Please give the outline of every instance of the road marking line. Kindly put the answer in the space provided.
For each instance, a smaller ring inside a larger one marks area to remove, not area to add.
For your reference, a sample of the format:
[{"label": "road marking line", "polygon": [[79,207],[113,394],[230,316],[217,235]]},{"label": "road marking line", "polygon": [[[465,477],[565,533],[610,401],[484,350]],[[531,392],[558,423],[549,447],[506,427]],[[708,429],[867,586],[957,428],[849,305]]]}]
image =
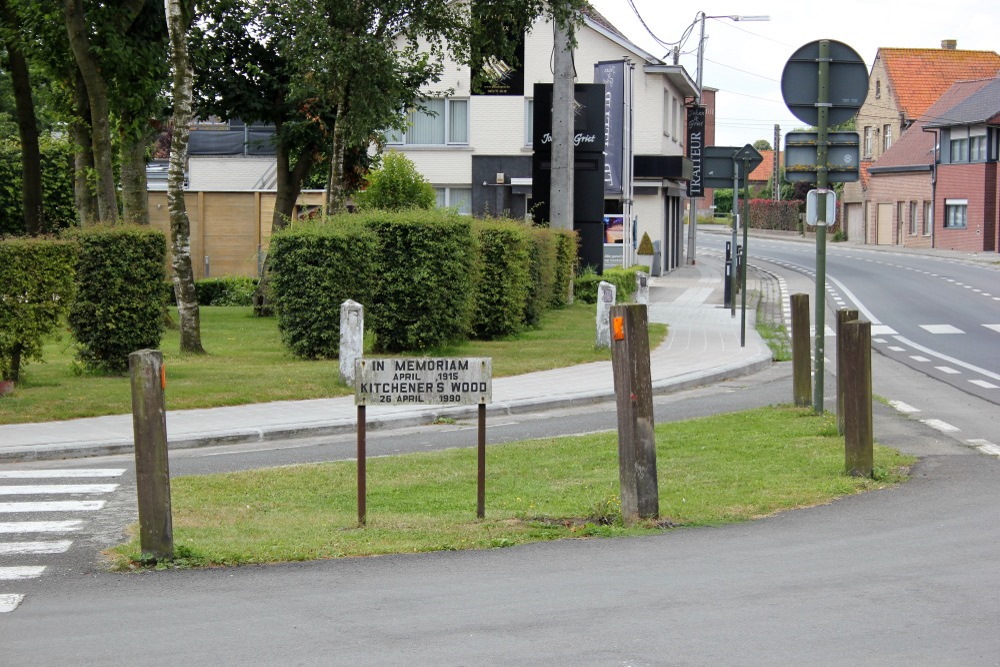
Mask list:
[{"label": "road marking line", "polygon": [[943,432],[956,432],[962,430],[941,420],[935,419],[927,419],[925,420],[921,420],[921,422],[931,427]]},{"label": "road marking line", "polygon": [[905,348],[897,346],[888,346],[888,349],[895,352],[904,352]]},{"label": "road marking line", "polygon": [[936,366],[935,368],[940,371],[946,374],[959,374],[961,371],[945,366]]},{"label": "road marking line", "polygon": [[60,478],[105,477],[114,477],[121,476],[125,471],[125,469],[55,469],[53,470],[30,470],[0,471],[0,479],[37,479]]},{"label": "road marking line", "polygon": [[97,511],[103,508],[107,501],[101,500],[89,500],[87,501],[57,501],[35,502],[22,502],[0,503],[0,513],[43,512]]},{"label": "road marking line", "polygon": [[0,495],[32,495],[55,494],[83,494],[110,493],[114,491],[118,488],[119,484],[91,484],[87,485],[39,485],[17,486],[0,486]]},{"label": "road marking line", "polygon": [[21,580],[38,578],[47,566],[11,566],[9,567],[0,567],[0,580]]},{"label": "road marking line", "polygon": [[920,412],[921,410],[906,403],[901,401],[891,400],[890,399],[889,404],[899,412],[907,413],[911,413]]},{"label": "road marking line", "polygon": [[928,362],[931,360],[927,358],[919,355],[910,355],[910,358],[915,361],[920,362]]},{"label": "road marking line", "polygon": [[26,542],[22,542],[0,543],[0,555],[27,555],[64,553],[68,550],[72,543],[69,539],[49,542],[42,541]]},{"label": "road marking line", "polygon": [[875,338],[871,340],[873,341],[872,342],[880,344],[882,344],[886,343],[886,340],[881,338]]},{"label": "road marking line", "polygon": [[995,373],[968,363],[937,352],[907,339],[901,336],[896,336],[896,340],[904,345],[908,345],[919,351],[952,364],[980,374],[993,379],[1000,381],[1000,374]]},{"label": "road marking line", "polygon": [[983,326],[987,328],[997,332],[1000,333],[1000,324],[984,324]]},{"label": "road marking line", "polygon": [[25,596],[22,594],[0,594],[0,613],[6,613],[14,611],[23,600]]},{"label": "road marking line", "polygon": [[39,521],[35,522],[31,521],[21,522],[0,522],[0,534],[29,533],[50,533],[73,532],[79,530],[83,524],[83,520],[67,520],[65,521]]},{"label": "road marking line", "polygon": [[963,334],[965,332],[949,324],[930,324],[928,325],[918,325],[923,329],[932,334]]},{"label": "road marking line", "polygon": [[871,328],[871,334],[880,336],[887,335],[894,335],[899,333],[887,325],[882,325],[874,326],[874,324]]},{"label": "road marking line", "polygon": [[983,380],[970,380],[970,383],[974,384],[980,387],[988,389],[994,389],[998,388],[998,386],[987,381]]},{"label": "road marking line", "polygon": [[1000,457],[1000,446],[992,443],[984,439],[969,439],[967,442],[986,454]]}]

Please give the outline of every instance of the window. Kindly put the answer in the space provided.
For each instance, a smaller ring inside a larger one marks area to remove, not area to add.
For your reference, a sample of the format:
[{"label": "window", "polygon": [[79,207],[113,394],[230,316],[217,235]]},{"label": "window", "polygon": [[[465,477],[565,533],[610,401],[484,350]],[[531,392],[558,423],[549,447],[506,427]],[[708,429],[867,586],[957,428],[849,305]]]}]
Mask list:
[{"label": "window", "polygon": [[909,231],[910,235],[915,236],[918,234],[918,224],[917,217],[918,207],[916,201],[911,201],[909,204]]},{"label": "window", "polygon": [[876,80],[875,93],[875,97],[876,99],[880,99],[881,95],[881,84],[880,80]]},{"label": "window", "polygon": [[681,110],[680,101],[676,98],[672,99],[673,113],[673,121],[674,123],[673,136],[677,141],[681,135]]},{"label": "window", "polygon": [[929,201],[923,201],[923,235],[928,237],[931,233],[933,218],[933,204]]},{"label": "window", "polygon": [[967,228],[967,199],[945,199],[945,215],[944,228]]},{"label": "window", "polygon": [[950,140],[950,161],[953,163],[969,161],[969,138],[959,138]]},{"label": "window", "polygon": [[534,100],[531,98],[525,98],[525,146],[531,146],[533,143],[533,128],[534,106]]},{"label": "window", "polygon": [[892,126],[887,124],[883,126],[883,152],[887,151],[891,147],[892,143]]},{"label": "window", "polygon": [[864,126],[864,143],[863,148],[865,157],[870,157],[872,154],[872,126]]},{"label": "window", "polygon": [[978,161],[982,162],[987,160],[987,139],[985,127],[969,129],[969,160],[974,162]]},{"label": "window", "polygon": [[436,203],[438,207],[452,207],[457,209],[458,213],[465,215],[471,214],[471,197],[472,191],[470,187],[435,187],[437,198]]},{"label": "window", "polygon": [[671,96],[669,92],[665,90],[663,98],[663,132],[664,136],[670,136],[672,131],[671,118]]},{"label": "window", "polygon": [[412,109],[407,114],[407,128],[405,132],[392,131],[387,134],[387,142],[391,144],[416,145],[435,145],[468,144],[469,127],[468,99],[437,98],[422,101],[423,109]]}]

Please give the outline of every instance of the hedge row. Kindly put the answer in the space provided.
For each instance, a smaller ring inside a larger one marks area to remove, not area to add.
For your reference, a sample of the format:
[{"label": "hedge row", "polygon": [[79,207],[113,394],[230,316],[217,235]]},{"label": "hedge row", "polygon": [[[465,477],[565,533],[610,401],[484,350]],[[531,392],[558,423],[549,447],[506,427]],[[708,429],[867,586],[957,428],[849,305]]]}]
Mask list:
[{"label": "hedge row", "polygon": [[366,306],[366,327],[374,333],[376,350],[387,352],[422,350],[471,336],[487,339],[508,336],[538,322],[543,312],[554,304],[565,303],[576,255],[575,235],[544,229],[534,229],[520,222],[498,220],[476,221],[447,210],[374,211],[311,221],[281,232],[272,239],[269,255],[273,292],[283,338],[295,355],[310,358],[337,356],[339,343],[339,306],[348,297]]},{"label": "hedge row", "polygon": [[[52,233],[75,224],[77,214],[74,201],[74,182],[73,149],[69,141],[41,138],[40,143],[42,174],[42,194],[43,216],[46,231]],[[17,140],[5,139],[0,141],[0,235],[22,235],[26,232],[24,223],[22,197],[23,179],[20,144]]]},{"label": "hedge row", "polygon": [[782,201],[777,201],[766,199],[751,199],[749,203],[750,213],[750,220],[749,224],[751,228],[770,230],[799,231],[799,212],[803,202],[798,200]]},{"label": "hedge row", "polygon": [[162,233],[150,227],[130,226],[95,226],[68,231],[64,236],[76,242],[80,252],[77,276],[77,296],[70,310],[68,320],[78,346],[78,357],[89,369],[124,374],[128,369],[128,354],[139,349],[158,348],[164,327],[162,286],[165,278],[166,239]]},{"label": "hedge row", "polygon": [[[226,277],[201,279],[195,282],[197,299],[199,306],[252,306],[252,299],[260,279],[251,277],[235,276]],[[176,306],[176,297],[172,281],[166,281],[164,285],[165,298],[170,305]]]},{"label": "hedge row", "polygon": [[0,239],[0,379],[17,381],[21,369],[28,360],[40,360],[44,338],[55,330],[72,302],[75,286],[74,281],[77,259],[77,246],[71,243],[49,239]]},{"label": "hedge row", "polygon": [[597,302],[597,293],[600,282],[608,282],[616,286],[616,303],[624,303],[630,301],[636,290],[636,273],[648,271],[648,267],[638,265],[627,268],[616,267],[605,270],[602,276],[592,271],[583,274],[576,279],[575,286],[575,297],[584,303],[593,304]]}]

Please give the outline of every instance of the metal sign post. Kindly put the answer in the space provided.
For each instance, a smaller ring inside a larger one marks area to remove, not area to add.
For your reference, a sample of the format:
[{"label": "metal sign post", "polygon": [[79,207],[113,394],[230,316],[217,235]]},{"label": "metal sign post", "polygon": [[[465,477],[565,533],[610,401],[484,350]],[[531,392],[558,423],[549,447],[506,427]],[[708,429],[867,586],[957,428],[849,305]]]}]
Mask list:
[{"label": "metal sign post", "polygon": [[[828,149],[829,145],[829,126],[847,121],[857,114],[866,97],[868,88],[868,72],[863,61],[850,46],[831,40],[820,40],[805,45],[797,50],[786,63],[781,80],[783,97],[790,111],[801,120],[816,126],[816,183],[818,192],[816,246],[815,358],[814,411],[821,414],[824,410],[825,299],[826,277],[826,234],[827,228],[826,201],[830,170]],[[786,174],[788,170],[789,151],[786,149]]]}]

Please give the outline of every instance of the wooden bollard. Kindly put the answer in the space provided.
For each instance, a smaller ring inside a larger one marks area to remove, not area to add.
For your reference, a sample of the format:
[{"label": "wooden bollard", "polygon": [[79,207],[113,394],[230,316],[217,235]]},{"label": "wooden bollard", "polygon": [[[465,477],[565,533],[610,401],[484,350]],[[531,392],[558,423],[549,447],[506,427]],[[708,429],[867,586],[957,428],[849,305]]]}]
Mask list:
[{"label": "wooden bollard", "polygon": [[844,350],[843,345],[844,338],[843,329],[846,322],[858,320],[859,315],[857,310],[844,308],[837,311],[837,327],[836,331],[837,343],[836,351],[837,355],[836,390],[837,405],[836,410],[838,430],[839,434],[843,435],[845,431],[844,398],[844,377],[846,373],[847,355]]},{"label": "wooden bollard", "polygon": [[141,552],[158,560],[173,559],[173,540],[164,391],[167,383],[161,351],[146,349],[129,354],[133,416],[134,446]]},{"label": "wooden bollard", "polygon": [[870,477],[873,472],[873,429],[872,406],[871,345],[871,322],[856,320],[844,323],[844,353],[846,357],[844,392],[845,420],[845,470],[849,475]]},{"label": "wooden bollard", "polygon": [[612,361],[617,412],[620,485],[622,517],[627,525],[642,519],[657,518],[659,513],[654,422],[647,319],[647,306],[639,304],[612,306],[610,313]]},{"label": "wooden bollard", "polygon": [[811,372],[811,362],[809,298],[808,294],[799,293],[791,295],[791,329],[793,368],[793,394],[794,404],[801,407],[810,405],[812,401]]}]

